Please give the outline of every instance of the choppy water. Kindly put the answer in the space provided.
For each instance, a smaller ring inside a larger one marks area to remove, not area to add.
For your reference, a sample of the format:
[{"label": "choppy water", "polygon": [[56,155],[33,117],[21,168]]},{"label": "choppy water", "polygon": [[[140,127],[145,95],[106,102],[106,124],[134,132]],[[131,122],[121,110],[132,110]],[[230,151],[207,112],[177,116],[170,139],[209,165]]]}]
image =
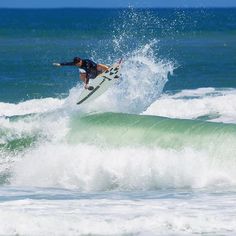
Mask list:
[{"label": "choppy water", "polygon": [[[236,9],[105,9],[15,10],[0,9],[0,16],[0,219],[0,235],[200,235],[236,235],[235,207],[236,195],[236,104],[235,35]],[[83,89],[75,68],[55,68],[50,65],[55,61],[67,61],[78,55],[111,65],[123,56],[122,80],[95,101],[85,106],[76,106],[76,100]]]}]

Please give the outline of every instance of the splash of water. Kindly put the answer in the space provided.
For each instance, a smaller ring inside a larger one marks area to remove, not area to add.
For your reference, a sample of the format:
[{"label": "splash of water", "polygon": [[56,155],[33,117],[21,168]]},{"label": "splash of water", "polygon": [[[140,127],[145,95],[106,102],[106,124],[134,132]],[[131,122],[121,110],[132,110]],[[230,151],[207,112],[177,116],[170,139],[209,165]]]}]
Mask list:
[{"label": "splash of water", "polygon": [[[165,85],[168,80],[168,76],[173,73],[175,67],[175,63],[166,59],[157,58],[155,55],[157,49],[158,41],[154,39],[134,50],[124,53],[124,57],[121,71],[122,77],[118,84],[109,89],[106,93],[97,99],[92,104],[88,104],[82,109],[86,112],[97,111],[102,112],[107,111],[111,111],[135,113],[139,113],[143,111],[153,102],[159,97],[162,92]],[[82,91],[82,87],[80,85],[71,90],[68,99],[66,100],[66,104],[76,103],[78,96]]]},{"label": "splash of water", "polygon": [[[98,112],[111,111],[135,113],[143,112],[147,107],[159,97],[162,92],[165,85],[168,80],[168,75],[173,73],[173,72],[176,67],[176,63],[166,58],[159,54],[159,41],[157,38],[155,31],[155,26],[159,24],[159,20],[157,16],[153,15],[148,11],[141,11],[130,8],[121,13],[118,20],[113,23],[113,34],[109,42],[100,41],[101,45],[102,51],[107,51],[106,55],[102,60],[101,56],[103,53],[98,50],[92,52],[92,57],[97,61],[108,62],[108,64],[112,64],[120,58],[123,58],[123,62],[121,71],[122,77],[118,84],[109,89],[105,94],[91,103],[86,105],[82,110],[85,112],[90,112],[94,111]],[[68,105],[75,104],[82,89],[80,85],[70,91],[70,94],[66,102]]]},{"label": "splash of water", "polygon": [[[163,59],[157,59],[155,55],[158,42],[157,40],[153,40],[153,41],[141,46],[135,50],[126,53],[123,62],[121,70],[122,77],[118,83],[112,87],[103,95],[91,103],[86,105],[83,109],[85,112],[100,111],[98,112],[110,111],[119,112],[138,113],[142,112],[153,102],[159,97],[162,92],[165,85],[168,80],[168,76],[173,73],[175,66],[173,62]],[[76,90],[72,89],[71,95],[76,96]],[[69,98],[75,101],[76,99]]]}]

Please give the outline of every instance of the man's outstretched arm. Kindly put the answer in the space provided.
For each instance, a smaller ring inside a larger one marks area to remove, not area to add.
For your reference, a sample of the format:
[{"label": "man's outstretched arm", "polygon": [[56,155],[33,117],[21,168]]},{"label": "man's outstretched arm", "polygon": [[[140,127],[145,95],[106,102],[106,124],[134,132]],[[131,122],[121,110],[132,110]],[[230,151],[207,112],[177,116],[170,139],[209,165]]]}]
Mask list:
[{"label": "man's outstretched arm", "polygon": [[54,66],[59,66],[57,67],[62,66],[74,66],[74,63],[72,62],[67,62],[65,63],[53,63]]}]

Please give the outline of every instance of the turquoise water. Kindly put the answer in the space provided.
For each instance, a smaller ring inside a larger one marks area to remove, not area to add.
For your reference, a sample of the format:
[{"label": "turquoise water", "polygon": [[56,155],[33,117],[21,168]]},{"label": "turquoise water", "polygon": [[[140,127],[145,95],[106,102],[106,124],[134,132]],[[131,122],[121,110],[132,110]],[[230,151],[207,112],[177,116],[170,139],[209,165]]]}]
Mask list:
[{"label": "turquoise water", "polygon": [[[235,66],[236,56],[236,9],[131,9],[57,9],[25,10],[0,9],[0,217],[0,235],[7,235],[236,235],[235,214],[236,188],[236,144],[236,71]],[[69,61],[75,56],[93,59],[98,62],[110,65],[123,57],[121,80],[95,101],[85,105],[75,105],[83,88],[76,68],[54,68],[51,63]]]}]

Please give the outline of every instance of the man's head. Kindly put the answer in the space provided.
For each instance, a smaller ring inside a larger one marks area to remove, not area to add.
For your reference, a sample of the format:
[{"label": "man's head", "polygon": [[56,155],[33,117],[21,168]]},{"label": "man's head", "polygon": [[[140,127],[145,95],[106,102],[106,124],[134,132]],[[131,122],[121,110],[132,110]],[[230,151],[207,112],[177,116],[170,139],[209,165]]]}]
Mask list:
[{"label": "man's head", "polygon": [[79,57],[75,57],[73,60],[74,65],[77,66],[81,66],[82,64],[82,59]]}]

